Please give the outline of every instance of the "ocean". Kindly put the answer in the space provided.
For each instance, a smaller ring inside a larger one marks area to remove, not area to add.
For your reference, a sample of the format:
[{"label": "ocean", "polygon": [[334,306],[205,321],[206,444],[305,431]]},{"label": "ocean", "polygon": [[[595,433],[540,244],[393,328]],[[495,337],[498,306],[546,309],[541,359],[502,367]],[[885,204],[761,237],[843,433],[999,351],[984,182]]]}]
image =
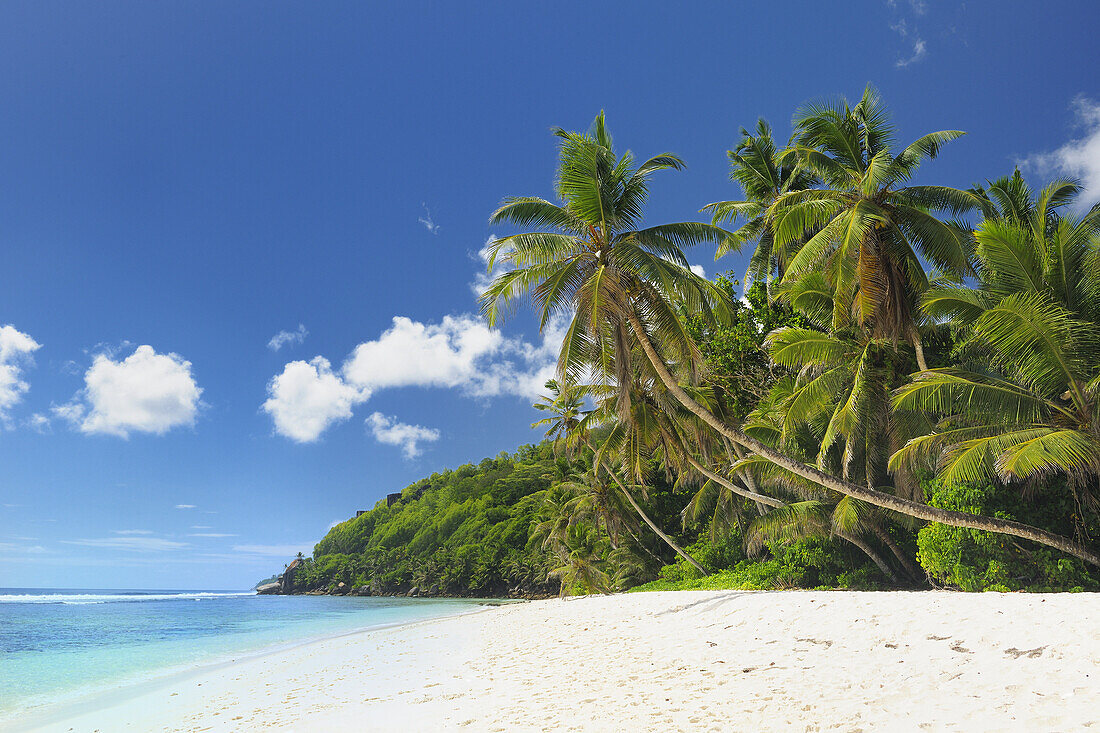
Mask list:
[{"label": "ocean", "polygon": [[252,592],[204,591],[49,589],[0,588],[0,727],[6,727],[34,714],[35,718],[53,708],[93,704],[96,697],[124,687],[309,641],[376,627],[400,624],[477,610],[477,600],[309,596],[259,596]]}]

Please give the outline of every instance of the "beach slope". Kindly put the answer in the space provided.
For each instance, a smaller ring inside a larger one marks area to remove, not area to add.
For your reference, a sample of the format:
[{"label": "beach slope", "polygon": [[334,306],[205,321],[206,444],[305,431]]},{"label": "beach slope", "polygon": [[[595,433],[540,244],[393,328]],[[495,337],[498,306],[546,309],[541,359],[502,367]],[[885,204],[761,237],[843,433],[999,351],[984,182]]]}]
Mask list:
[{"label": "beach slope", "polygon": [[183,677],[100,708],[49,724],[39,730],[88,731],[593,730],[619,731],[840,730],[1073,730],[1100,725],[1100,594],[965,594],[942,592],[713,592],[645,593],[534,602],[489,608],[483,612],[331,639]]}]

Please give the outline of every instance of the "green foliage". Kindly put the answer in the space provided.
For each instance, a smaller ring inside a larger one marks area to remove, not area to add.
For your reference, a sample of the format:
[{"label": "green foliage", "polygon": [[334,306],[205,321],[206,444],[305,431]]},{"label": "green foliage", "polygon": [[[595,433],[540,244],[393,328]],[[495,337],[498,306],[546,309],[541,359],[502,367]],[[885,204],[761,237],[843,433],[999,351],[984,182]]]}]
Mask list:
[{"label": "green foliage", "polygon": [[703,578],[694,567],[682,560],[661,568],[657,580],[631,589],[641,591],[672,590],[713,590],[717,589],[770,590],[788,588],[835,588],[868,589],[882,587],[883,577],[871,563],[842,544],[830,539],[811,538],[789,543],[772,543],[768,548],[770,556],[765,559],[749,559],[742,550],[740,534],[735,531],[718,545],[703,537],[686,549],[710,572]]},{"label": "green foliage", "polygon": [[[508,595],[542,596],[559,592],[578,593],[623,590],[653,577],[661,562],[672,554],[652,537],[644,543],[637,522],[615,523],[599,502],[604,487],[579,483],[576,477],[587,470],[592,455],[585,453],[570,461],[558,456],[548,442],[457,468],[434,474],[407,487],[392,506],[381,500],[374,509],[332,527],[295,576],[296,591],[344,589],[348,592],[435,595],[498,597]],[[661,482],[652,489],[648,504],[671,526],[681,505]]]},{"label": "green foliage", "polygon": [[298,590],[318,589],[329,590],[344,582],[349,589],[369,588],[372,593],[404,593],[416,587],[418,593],[460,595],[503,595],[517,588],[528,593],[551,593],[558,587],[546,577],[554,562],[548,551],[537,545],[528,547],[528,539],[556,465],[550,445],[524,446],[514,455],[505,454],[424,478],[403,490],[399,501],[389,507],[383,500],[373,509],[332,528],[315,548],[313,560],[307,561],[295,579]]},{"label": "green foliage", "polygon": [[[998,534],[915,521],[928,507],[1018,521],[1078,540],[1075,556],[1088,557],[1100,527],[1100,206],[1077,218],[1059,212],[1079,190],[1073,182],[1057,181],[1035,195],[1018,174],[966,191],[911,182],[916,169],[962,132],[936,131],[900,148],[882,98],[869,86],[858,103],[813,103],[798,111],[789,145],[781,151],[763,120],[729,154],[744,200],[710,204],[713,225],[694,221],[643,227],[650,176],[684,164],[667,152],[643,162],[615,151],[602,112],[585,134],[555,130],[562,144],[555,190],[559,203],[529,196],[506,198],[489,223],[514,227],[491,246],[490,269],[501,267],[480,303],[491,325],[529,297],[543,326],[558,315],[570,321],[560,352],[561,379],[537,407],[552,441],[425,478],[361,516],[332,528],[297,574],[297,587],[463,595],[587,593],[626,589],[871,587],[924,581],[915,554],[930,580],[969,590],[1099,589],[1100,573],[1061,553]],[[685,247],[711,243],[723,254],[755,242],[744,300],[729,273],[709,282],[689,269]],[[974,228],[960,218],[973,210],[986,217]],[[918,476],[938,469],[939,480],[920,485]],[[741,223],[733,233],[716,226]]]},{"label": "green foliage", "polygon": [[784,304],[769,301],[765,283],[753,282],[744,295],[748,305],[738,299],[739,284],[730,271],[716,277],[715,285],[732,304],[730,319],[716,324],[696,315],[689,319],[689,329],[705,359],[707,380],[722,400],[729,414],[739,417],[750,411],[776,380],[787,371],[771,362],[763,344],[769,332],[784,326],[809,327],[809,322]]},{"label": "green foliage", "polygon": [[[1100,573],[1088,569],[1083,562],[1051,549],[993,533],[932,523],[918,532],[918,560],[933,580],[967,591],[1045,591],[1084,588],[1092,590],[1100,589]],[[1056,481],[1034,489],[1022,501],[1019,491],[1002,485],[990,484],[957,485],[931,481],[924,485],[931,506],[1022,521],[1053,531],[1070,533],[1077,511],[1065,487]],[[1094,526],[1090,529],[1095,534],[1100,528]]]}]

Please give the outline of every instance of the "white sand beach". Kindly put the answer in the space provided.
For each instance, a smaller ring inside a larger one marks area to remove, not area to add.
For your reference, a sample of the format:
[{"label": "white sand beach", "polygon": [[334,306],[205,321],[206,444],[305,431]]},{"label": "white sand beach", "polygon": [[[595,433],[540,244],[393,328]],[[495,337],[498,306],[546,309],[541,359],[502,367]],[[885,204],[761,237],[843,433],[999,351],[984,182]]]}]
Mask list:
[{"label": "white sand beach", "polygon": [[1100,725],[1100,594],[966,594],[942,592],[714,592],[645,593],[534,602],[490,608],[480,613],[339,637],[175,679],[112,704],[34,729],[52,731],[527,731],[674,731],[843,730],[1073,731]]}]

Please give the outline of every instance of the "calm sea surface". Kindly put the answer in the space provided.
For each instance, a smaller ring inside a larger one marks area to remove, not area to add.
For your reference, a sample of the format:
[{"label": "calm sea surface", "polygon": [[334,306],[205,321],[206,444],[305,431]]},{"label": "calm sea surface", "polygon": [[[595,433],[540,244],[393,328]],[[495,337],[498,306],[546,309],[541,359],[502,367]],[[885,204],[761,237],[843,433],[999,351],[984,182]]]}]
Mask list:
[{"label": "calm sea surface", "polygon": [[250,592],[105,590],[0,588],[0,725],[49,706],[75,703],[88,696],[207,664],[223,662],[267,650],[372,627],[404,623],[477,610],[477,602],[445,599],[363,598],[314,596],[258,596]]}]

